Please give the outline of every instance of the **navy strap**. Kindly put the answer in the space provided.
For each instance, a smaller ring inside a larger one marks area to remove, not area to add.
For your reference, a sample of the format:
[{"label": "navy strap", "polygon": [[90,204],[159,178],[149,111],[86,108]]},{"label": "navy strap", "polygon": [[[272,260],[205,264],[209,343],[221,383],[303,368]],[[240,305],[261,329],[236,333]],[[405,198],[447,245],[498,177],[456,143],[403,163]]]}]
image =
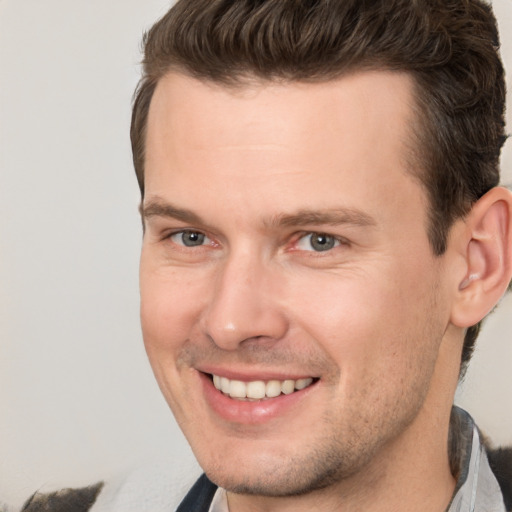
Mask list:
[{"label": "navy strap", "polygon": [[176,510],[176,512],[207,512],[210,506],[218,486],[214,484],[203,474],[196,482],[185,497],[184,499]]}]

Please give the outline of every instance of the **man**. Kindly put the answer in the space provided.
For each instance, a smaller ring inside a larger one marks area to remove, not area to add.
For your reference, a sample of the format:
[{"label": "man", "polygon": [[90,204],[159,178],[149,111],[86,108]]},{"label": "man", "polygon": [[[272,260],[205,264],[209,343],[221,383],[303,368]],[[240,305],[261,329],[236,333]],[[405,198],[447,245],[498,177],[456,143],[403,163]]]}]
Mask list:
[{"label": "man", "polygon": [[[135,97],[131,132],[135,167],[141,190],[144,237],[140,269],[142,326],[147,353],[161,389],[205,473],[176,510],[227,512],[309,510],[428,511],[510,511],[508,451],[488,461],[481,436],[467,413],[452,406],[456,385],[468,364],[481,322],[503,295],[512,277],[512,194],[499,184],[499,153],[504,140],[504,85],[495,20],[488,5],[479,0],[260,0],[181,0],[151,29],[145,40],[144,73]],[[69,505],[75,493],[60,495],[68,510],[87,510],[102,488],[96,485],[76,507]],[[35,496],[24,510],[36,510],[41,498]]]}]

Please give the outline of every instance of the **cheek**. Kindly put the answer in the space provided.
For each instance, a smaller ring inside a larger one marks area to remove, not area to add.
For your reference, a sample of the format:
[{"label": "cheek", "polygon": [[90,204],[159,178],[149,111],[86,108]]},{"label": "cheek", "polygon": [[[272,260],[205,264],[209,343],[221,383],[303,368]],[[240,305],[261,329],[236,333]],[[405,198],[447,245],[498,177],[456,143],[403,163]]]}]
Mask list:
[{"label": "cheek", "polygon": [[187,278],[187,274],[179,269],[163,268],[153,268],[144,264],[144,260],[141,260],[140,282],[141,304],[141,321],[144,343],[148,358],[159,386],[179,422],[186,416],[183,404],[191,404],[194,400],[189,395],[185,382],[189,382],[188,369],[179,364],[180,355],[185,345],[191,337],[192,329],[196,325],[201,303],[200,298],[202,291],[198,284],[200,280]]},{"label": "cheek", "polygon": [[[376,285],[371,283],[371,279],[362,279],[358,277],[349,277],[345,275],[316,276],[315,281],[308,286],[304,280],[291,283],[289,308],[294,316],[295,321],[311,334],[313,338],[320,340],[328,346],[338,347],[346,345],[343,340],[351,341],[351,346],[354,337],[359,340],[358,345],[365,342],[372,332],[383,329],[382,320],[389,312],[388,304],[390,297],[376,292]],[[304,290],[310,290],[305,295]]]},{"label": "cheek", "polygon": [[370,377],[372,373],[402,373],[413,364],[417,347],[430,332],[425,320],[425,311],[432,308],[429,291],[421,288],[421,283],[414,283],[409,278],[387,279],[378,273],[374,275],[330,275],[316,280],[315,287],[310,287],[311,292],[307,296],[299,295],[304,286],[296,283],[296,289],[290,293],[291,301],[290,308],[298,325],[311,336],[340,368],[343,379],[362,378],[363,374]]},{"label": "cheek", "polygon": [[141,321],[144,340],[148,353],[154,350],[165,350],[171,353],[182,345],[190,336],[192,326],[198,321],[205,295],[205,283],[209,281],[204,278],[176,268],[157,269],[141,265],[140,280],[141,306]]}]

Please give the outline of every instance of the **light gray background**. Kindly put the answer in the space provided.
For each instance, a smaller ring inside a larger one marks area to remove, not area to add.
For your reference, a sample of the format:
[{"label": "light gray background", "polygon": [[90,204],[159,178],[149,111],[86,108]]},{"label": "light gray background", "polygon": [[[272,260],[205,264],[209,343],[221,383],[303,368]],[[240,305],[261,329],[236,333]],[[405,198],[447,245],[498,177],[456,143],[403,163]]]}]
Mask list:
[{"label": "light gray background", "polygon": [[[139,44],[143,30],[167,10],[169,0],[0,0],[0,469],[0,500],[19,502],[37,488],[90,483],[136,465],[156,455],[191,457],[182,437],[155,384],[144,354],[138,318],[138,258],[141,238],[136,180],[132,169],[128,135],[131,95],[138,78]],[[485,431],[499,443],[512,443],[512,296],[508,296],[487,324],[471,369],[457,400],[471,411]],[[512,73],[512,0],[493,1],[501,26],[504,59]],[[504,182],[512,182],[512,140],[503,158]]]}]

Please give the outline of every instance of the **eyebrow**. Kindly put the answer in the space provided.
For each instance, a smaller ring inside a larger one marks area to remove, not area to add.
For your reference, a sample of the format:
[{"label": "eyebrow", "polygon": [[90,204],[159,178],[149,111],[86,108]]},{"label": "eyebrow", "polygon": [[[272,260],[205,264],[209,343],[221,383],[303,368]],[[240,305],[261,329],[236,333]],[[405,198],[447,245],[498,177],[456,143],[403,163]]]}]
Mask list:
[{"label": "eyebrow", "polygon": [[327,225],[334,226],[346,224],[363,227],[372,226],[376,226],[376,220],[368,214],[360,210],[351,208],[335,208],[337,209],[315,210],[304,209],[292,214],[280,214],[273,217],[266,224],[272,227],[291,227],[299,225]]},{"label": "eyebrow", "polygon": [[[302,209],[294,213],[288,214],[285,213],[272,216],[271,218],[264,221],[264,226],[273,229],[284,227],[304,226],[313,225],[327,225],[331,226],[344,225],[350,225],[364,227],[377,226],[376,220],[368,214],[360,210],[352,208],[337,208],[321,210]],[[156,216],[173,218],[187,223],[199,225],[207,225],[208,223],[193,211],[175,206],[162,200],[163,199],[157,197],[140,206],[140,211],[144,220]]]},{"label": "eyebrow", "polygon": [[141,204],[139,209],[143,219],[148,219],[155,216],[162,217],[167,217],[183,221],[184,222],[194,224],[205,224],[201,217],[192,211],[174,206],[166,202],[159,198],[151,199],[147,204]]}]

